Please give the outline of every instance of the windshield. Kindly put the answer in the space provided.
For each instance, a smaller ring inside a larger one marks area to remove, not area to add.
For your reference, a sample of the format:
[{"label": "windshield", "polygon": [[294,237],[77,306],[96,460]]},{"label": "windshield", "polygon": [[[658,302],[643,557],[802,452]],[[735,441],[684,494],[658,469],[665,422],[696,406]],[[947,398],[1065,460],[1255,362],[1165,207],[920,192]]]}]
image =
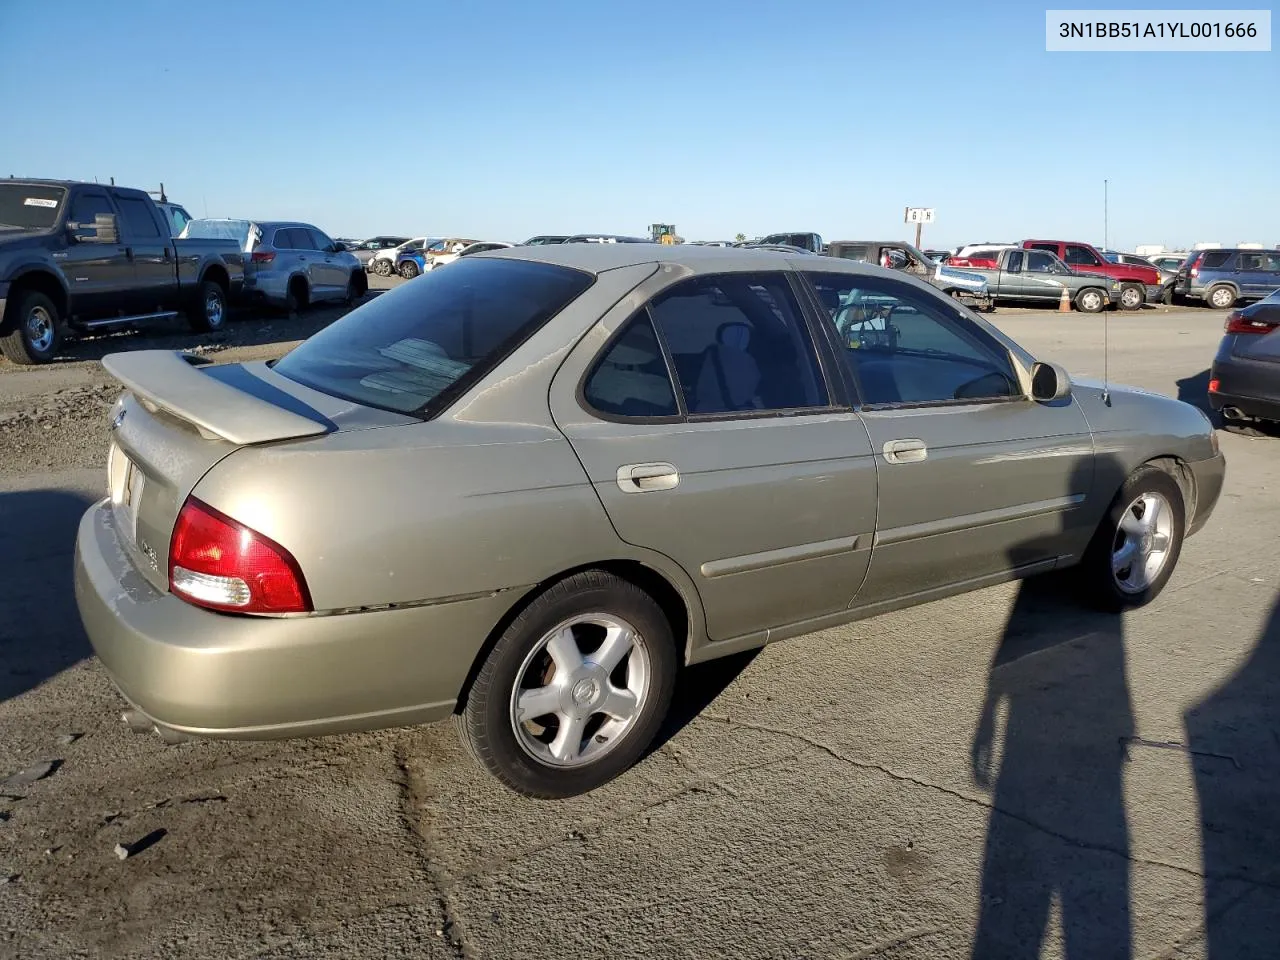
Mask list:
[{"label": "windshield", "polygon": [[274,365],[277,372],[314,389],[362,404],[403,413],[434,415],[594,282],[591,275],[563,267],[517,260],[464,259],[444,270],[430,272],[363,305],[302,343]]},{"label": "windshield", "polygon": [[0,229],[49,229],[57,222],[62,203],[66,195],[66,188],[58,186],[12,183],[0,183]]}]

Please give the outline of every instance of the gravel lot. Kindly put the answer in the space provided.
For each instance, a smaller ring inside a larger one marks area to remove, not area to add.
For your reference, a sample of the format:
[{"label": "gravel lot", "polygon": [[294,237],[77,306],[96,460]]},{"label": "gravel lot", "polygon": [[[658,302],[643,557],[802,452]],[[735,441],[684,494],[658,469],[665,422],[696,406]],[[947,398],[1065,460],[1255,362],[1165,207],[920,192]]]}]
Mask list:
[{"label": "gravel lot", "polygon": [[[104,487],[105,411],[116,393],[96,360],[125,345],[205,349],[224,361],[276,355],[342,311],[237,323],[223,335],[194,337],[178,329],[80,342],[60,362],[37,370],[0,366],[0,781],[0,858],[0,957],[273,957],[925,958],[1010,955],[1079,957],[1274,957],[1280,937],[1280,537],[1280,438],[1221,432],[1229,467],[1225,494],[1207,530],[1188,542],[1173,580],[1157,603],[1122,620],[1085,614],[1035,585],[1001,587],[798,639],[686,674],[672,720],[649,759],[596,794],[553,804],[506,794],[465,759],[449,725],[287,743],[164,743],[120,723],[120,701],[91,655],[72,602],[70,557],[77,518]],[[1194,308],[1111,316],[1111,378],[1201,403],[1222,314]],[[1030,349],[1083,375],[1102,373],[1100,318],[1005,309],[993,318]]]}]

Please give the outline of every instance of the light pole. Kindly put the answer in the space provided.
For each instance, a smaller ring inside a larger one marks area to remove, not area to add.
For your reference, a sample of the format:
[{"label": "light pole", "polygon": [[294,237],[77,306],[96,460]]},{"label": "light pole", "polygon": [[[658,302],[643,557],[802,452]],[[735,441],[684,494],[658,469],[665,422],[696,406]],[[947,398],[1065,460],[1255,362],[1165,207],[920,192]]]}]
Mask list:
[{"label": "light pole", "polygon": [[1104,178],[1104,250],[1109,249],[1108,238],[1108,180]]}]

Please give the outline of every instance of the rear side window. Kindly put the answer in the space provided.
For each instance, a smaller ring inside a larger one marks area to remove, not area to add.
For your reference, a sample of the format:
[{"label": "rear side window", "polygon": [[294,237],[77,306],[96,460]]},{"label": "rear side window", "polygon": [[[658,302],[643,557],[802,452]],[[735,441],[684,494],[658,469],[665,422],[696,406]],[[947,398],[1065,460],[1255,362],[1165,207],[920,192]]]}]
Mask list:
[{"label": "rear side window", "polygon": [[864,245],[847,245],[839,247],[835,252],[835,255],[840,258],[865,262],[869,254],[868,246]]},{"label": "rear side window", "polygon": [[155,222],[146,203],[140,199],[122,196],[117,196],[117,203],[129,234],[139,238],[155,238],[161,236],[160,231]]},{"label": "rear side window", "polygon": [[687,410],[691,415],[793,409],[824,406],[829,402],[806,325],[786,277],[780,273],[741,274],[690,278],[661,293],[650,305],[651,314],[670,352]]},{"label": "rear side window", "polygon": [[597,363],[584,385],[584,397],[592,408],[604,414],[623,417],[657,417],[676,416],[679,412],[674,391],[664,356],[649,315],[646,309],[629,322],[621,334],[611,344]]},{"label": "rear side window", "polygon": [[[1016,251],[1009,254],[1006,261],[1006,270],[1009,272],[1020,272],[1022,268],[1024,254],[1020,251]],[[984,257],[998,261],[998,251],[991,251],[989,254],[981,252],[974,254],[975,257]],[[1037,257],[1042,254],[1036,254]]]},{"label": "rear side window", "polygon": [[295,240],[292,230],[287,228],[280,228],[275,231],[271,245],[277,249],[293,249],[295,246]]},{"label": "rear side window", "polygon": [[1058,249],[1058,245],[1054,243],[1033,243],[1029,245],[1029,249],[1044,250],[1057,254]]},{"label": "rear side window", "polygon": [[1206,252],[1203,257],[1199,265],[1202,269],[1215,269],[1220,268],[1227,264],[1233,255],[1231,251],[1216,250]]},{"label": "rear side window", "polygon": [[517,260],[464,258],[446,270],[433,271],[363,305],[317,333],[282,358],[273,368],[282,375],[325,393],[363,404],[404,413],[433,416],[489,371],[513,349],[593,284],[593,276],[570,268]]}]

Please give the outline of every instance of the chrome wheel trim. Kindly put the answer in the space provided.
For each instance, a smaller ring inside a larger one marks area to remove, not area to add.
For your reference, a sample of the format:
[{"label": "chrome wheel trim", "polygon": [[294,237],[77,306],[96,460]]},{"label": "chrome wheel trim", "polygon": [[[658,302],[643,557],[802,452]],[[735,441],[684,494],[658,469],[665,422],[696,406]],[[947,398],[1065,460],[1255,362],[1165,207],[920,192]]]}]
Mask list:
[{"label": "chrome wheel trim", "polygon": [[1156,581],[1164,570],[1172,550],[1174,531],[1174,517],[1170,502],[1161,494],[1147,491],[1134,499],[1124,511],[1113,542],[1111,557],[1111,572],[1117,587],[1124,593],[1137,594],[1146,590]]},{"label": "chrome wheel trim", "polygon": [[1128,287],[1121,292],[1121,305],[1128,309],[1140,306],[1144,298],[1142,294],[1134,287]]},{"label": "chrome wheel trim", "polygon": [[1230,305],[1234,298],[1230,290],[1224,287],[1221,287],[1213,291],[1211,298],[1212,303],[1218,307],[1226,307]]},{"label": "chrome wheel trim", "polygon": [[[566,620],[544,635],[526,656],[517,673],[507,711],[517,743],[526,754],[544,765],[561,768],[579,767],[600,760],[624,741],[641,716],[652,688],[653,672],[650,654],[644,638],[634,626],[617,616],[589,612]],[[584,653],[581,644],[598,641],[598,645]]]},{"label": "chrome wheel trim", "polygon": [[211,328],[221,327],[224,317],[224,303],[220,290],[211,290],[206,293],[204,307],[206,321]]},{"label": "chrome wheel trim", "polygon": [[48,310],[41,306],[35,306],[29,312],[25,324],[27,337],[32,349],[42,353],[52,348],[54,340],[55,330],[54,321]]},{"label": "chrome wheel trim", "polygon": [[1101,306],[1101,297],[1098,293],[1091,291],[1082,294],[1081,301],[1087,310],[1091,311]]}]

